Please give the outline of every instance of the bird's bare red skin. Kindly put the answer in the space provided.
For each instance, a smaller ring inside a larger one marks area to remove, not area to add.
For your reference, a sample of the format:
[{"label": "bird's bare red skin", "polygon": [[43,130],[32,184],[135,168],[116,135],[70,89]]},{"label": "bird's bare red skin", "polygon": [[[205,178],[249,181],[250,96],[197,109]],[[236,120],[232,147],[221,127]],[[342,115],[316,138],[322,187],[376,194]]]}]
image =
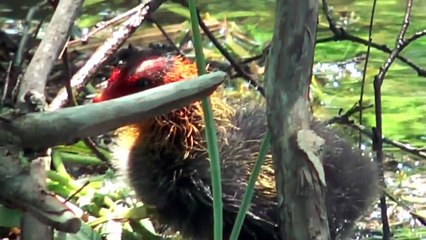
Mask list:
[{"label": "bird's bare red skin", "polygon": [[[136,61],[133,65],[122,68],[115,68],[113,69],[109,78],[107,87],[103,91],[103,92],[94,98],[92,102],[97,102],[104,101],[139,92],[147,89],[193,77],[197,75],[195,64],[182,58],[173,56],[168,57],[162,56],[153,56]],[[140,86],[140,81],[146,81],[147,86]]]}]

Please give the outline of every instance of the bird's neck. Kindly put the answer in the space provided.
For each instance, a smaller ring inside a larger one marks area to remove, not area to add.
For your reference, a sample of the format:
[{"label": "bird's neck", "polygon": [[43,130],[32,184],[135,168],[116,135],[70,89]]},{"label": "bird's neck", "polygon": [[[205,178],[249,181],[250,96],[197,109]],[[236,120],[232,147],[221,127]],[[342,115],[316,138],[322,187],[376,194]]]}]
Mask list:
[{"label": "bird's neck", "polygon": [[[205,149],[204,130],[205,132],[204,115],[200,102],[195,102],[185,107],[175,110],[163,115],[135,124],[124,127],[118,130],[120,142],[120,147],[127,148],[130,152],[141,148],[145,152],[149,152],[153,154],[158,153],[168,153],[178,154],[185,160],[192,152]],[[230,119],[234,112],[234,110],[222,100],[222,97],[216,96],[222,94],[214,93],[211,98],[214,117],[218,128],[217,130],[219,137],[225,132],[225,127],[232,126]]]}]

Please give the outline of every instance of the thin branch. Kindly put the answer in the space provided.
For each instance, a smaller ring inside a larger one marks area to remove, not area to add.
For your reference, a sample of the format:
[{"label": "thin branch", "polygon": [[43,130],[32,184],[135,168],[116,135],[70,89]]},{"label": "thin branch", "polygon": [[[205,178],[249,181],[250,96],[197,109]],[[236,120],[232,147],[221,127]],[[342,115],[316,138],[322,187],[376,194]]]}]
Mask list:
[{"label": "thin branch", "polygon": [[25,21],[23,32],[23,34],[20,41],[18,50],[16,54],[14,65],[15,67],[19,67],[22,65],[24,53],[30,34],[29,35],[30,24],[33,18],[34,14],[47,4],[47,2],[45,1],[41,1],[34,6],[30,8],[27,14]]},{"label": "thin branch", "polygon": [[[385,137],[383,137],[383,143],[385,143],[397,148],[401,149],[401,150],[414,155],[415,156],[420,157],[424,159],[426,159],[426,152],[422,149],[416,148],[412,146],[409,144],[402,143]],[[368,130],[365,126],[360,125],[353,122],[341,122],[346,125],[347,125],[356,130],[361,132],[365,135],[372,139],[374,138],[373,132]]]},{"label": "thin branch", "polygon": [[3,94],[1,100],[1,104],[3,104],[5,102],[7,95],[9,84],[11,80],[11,74],[13,63],[11,60],[7,69],[5,81],[3,92]]},{"label": "thin branch", "polygon": [[[25,148],[34,149],[40,149],[61,144],[68,144],[76,142],[78,139],[97,135],[117,128],[123,126],[155,117],[172,110],[186,105],[209,95],[222,83],[227,75],[222,72],[216,72],[193,79],[169,84],[135,94],[112,100],[98,103],[60,109],[52,112],[30,113],[15,118],[12,123],[2,122],[0,126],[1,135],[14,135],[18,137],[21,145]],[[0,139],[4,141],[10,141],[11,137]]]},{"label": "thin branch", "polygon": [[412,36],[405,40],[405,44],[407,44],[407,45],[416,40],[419,38],[420,38],[426,35],[426,29],[419,31],[412,35]]},{"label": "thin branch", "polygon": [[149,18],[148,21],[152,22],[159,30],[166,39],[170,46],[180,55],[185,56],[181,51],[176,45],[164,29],[159,23],[152,18]]},{"label": "thin branch", "polygon": [[[380,69],[379,73],[375,76],[374,81],[374,94],[376,123],[376,127],[374,130],[373,145],[376,151],[376,157],[378,161],[380,168],[383,169],[383,155],[382,122],[381,90],[381,87],[387,72],[394,61],[406,45],[404,39],[407,29],[408,29],[412,6],[412,0],[407,0],[405,14],[402,26],[401,27],[400,32],[397,38],[395,46],[388,58],[385,62]],[[380,203],[381,215],[383,227],[383,239],[385,240],[390,239],[390,232],[387,214],[386,198],[384,194],[380,198]],[[384,179],[384,175],[383,171],[380,171],[380,180],[382,187],[386,187]]]},{"label": "thin branch", "polygon": [[[71,77],[69,60],[68,59],[68,52],[66,47],[64,50],[63,58],[63,62],[64,72],[66,83],[65,81],[65,86],[68,96],[68,102],[69,102],[71,106],[76,106],[78,105],[72,90],[70,82]],[[96,156],[98,158],[110,167],[112,167],[108,160],[108,159],[96,146],[93,141],[89,138],[86,138],[82,140],[84,143]]]},{"label": "thin branch", "polygon": [[197,9],[197,15],[199,22],[199,24],[201,28],[206,35],[219,51],[229,62],[231,65],[240,76],[247,80],[250,86],[251,86],[263,96],[265,97],[265,91],[263,87],[247,73],[244,70],[233,58],[226,49],[223,48],[223,47],[210,31],[202,19],[199,11]]},{"label": "thin branch", "polygon": [[340,124],[350,122],[349,118],[354,114],[356,113],[372,107],[374,105],[363,106],[359,106],[361,105],[354,104],[352,107],[343,114],[336,116],[326,121],[326,124],[331,124],[338,123]]},{"label": "thin branch", "polygon": [[424,226],[426,226],[426,218],[420,214],[416,213],[416,211],[407,204],[404,200],[399,198],[393,194],[389,191],[385,190],[385,192],[386,196],[396,203],[397,203],[397,205],[402,207],[405,211],[409,212],[412,217],[417,220]]},{"label": "thin branch", "polygon": [[[383,44],[374,43],[374,42],[369,43],[369,41],[349,33],[343,28],[337,28],[329,12],[327,7],[327,10],[324,12],[328,21],[330,29],[333,33],[333,36],[325,38],[319,39],[315,42],[318,44],[333,41],[349,41],[362,44],[367,46],[369,45],[374,48],[383,52],[388,53],[392,53],[392,49]],[[426,77],[426,69],[424,69],[412,62],[405,57],[398,54],[396,57],[397,59],[406,64],[416,71],[418,76]],[[418,38],[416,36],[414,40]]]},{"label": "thin branch", "polygon": [[79,43],[86,44],[89,40],[92,37],[97,33],[102,30],[109,26],[118,22],[123,19],[127,18],[132,15],[136,13],[138,11],[138,7],[135,7],[109,20],[100,22],[96,24],[94,28],[80,39],[75,39],[77,40],[70,41],[67,43],[67,47],[71,47]]},{"label": "thin branch", "polygon": [[[121,28],[117,31],[99,47],[86,63],[71,79],[71,86],[76,88],[79,92],[87,83],[97,70],[99,66],[106,62],[116,51],[120,47],[121,47],[134,31],[145,21],[148,16],[162,4],[165,0],[152,0],[145,4],[141,4],[134,8],[135,10],[133,15],[128,20],[124,22]],[[58,93],[49,106],[48,110],[52,111],[60,108],[66,102],[68,94],[63,87]]]},{"label": "thin branch", "polygon": [[[374,0],[371,12],[369,27],[368,39],[369,45],[368,43],[367,49],[366,58],[364,62],[363,74],[362,79],[360,92],[360,96],[358,104],[361,110],[359,112],[359,118],[358,118],[361,125],[362,125],[363,121],[363,110],[362,112],[363,106],[363,100],[365,88],[365,81],[367,72],[367,68],[370,54],[372,39],[372,34],[373,24],[376,6],[376,0]],[[362,135],[359,131],[358,147],[361,148],[362,139]],[[323,3],[327,1],[323,0]]]},{"label": "thin branch", "polygon": [[267,44],[264,48],[261,54],[256,55],[248,58],[242,59],[240,62],[240,64],[245,64],[262,59],[264,59],[268,56],[271,45],[269,44]]},{"label": "thin branch", "polygon": [[110,168],[113,168],[112,164],[109,161],[108,157],[106,157],[106,155],[100,151],[94,142],[90,137],[88,137],[83,140],[83,141],[85,145],[89,148],[96,157],[104,163]]},{"label": "thin branch", "polygon": [[77,104],[76,100],[74,96],[70,82],[71,78],[70,63],[69,65],[68,52],[66,47],[62,55],[63,64],[63,68],[65,83],[65,88],[67,92],[68,96],[68,102],[69,102],[71,106],[76,106]]},{"label": "thin branch", "polygon": [[[44,96],[45,88],[48,76],[53,66],[53,65],[64,46],[68,37],[68,34],[78,15],[83,2],[83,0],[76,0],[72,1],[60,1],[49,25],[46,29],[46,35],[35,53],[33,58],[26,71],[22,80],[18,96],[17,105],[20,110],[27,113],[31,107],[25,100],[25,96],[31,92],[31,94],[38,94]],[[40,99],[43,103],[45,99]]]},{"label": "thin branch", "polygon": [[[372,139],[374,138],[373,132],[369,130],[364,126],[360,124],[355,123],[354,121],[350,120],[350,116],[354,114],[360,110],[358,105],[350,109],[345,113],[341,115],[332,118],[325,123],[328,124],[332,124],[336,123],[345,125],[352,128],[357,131]],[[413,155],[421,158],[426,159],[426,153],[423,148],[416,148],[408,144],[404,143],[384,137],[383,138],[383,142],[399,149]],[[370,108],[372,105],[368,106],[364,106],[363,109]]]},{"label": "thin branch", "polygon": [[343,28],[337,28],[336,22],[334,20],[331,15],[331,13],[328,4],[326,0],[322,0],[322,3],[323,11],[329,24],[329,28],[334,35],[339,35],[341,30],[343,30]]},{"label": "thin branch", "polygon": [[396,41],[395,46],[395,47],[391,52],[388,58],[380,69],[379,73],[376,77],[376,78],[379,82],[377,83],[380,85],[382,84],[386,74],[393,63],[394,61],[402,50],[408,45],[404,37],[408,28],[409,24],[409,19],[411,12],[412,4],[412,0],[407,0],[407,3],[406,10],[402,26],[399,34]]}]

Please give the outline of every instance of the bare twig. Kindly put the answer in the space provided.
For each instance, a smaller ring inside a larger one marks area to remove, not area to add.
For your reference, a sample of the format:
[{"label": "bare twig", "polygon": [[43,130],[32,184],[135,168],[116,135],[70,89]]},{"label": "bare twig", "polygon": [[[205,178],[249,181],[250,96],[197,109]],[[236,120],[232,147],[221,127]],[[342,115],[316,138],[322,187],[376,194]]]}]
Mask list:
[{"label": "bare twig", "polygon": [[[383,143],[385,143],[395,147],[401,149],[401,150],[414,155],[421,158],[426,159],[426,152],[422,149],[416,148],[414,147],[409,144],[402,143],[385,137],[383,137]],[[368,130],[367,129],[367,128],[361,125],[349,121],[347,122],[340,122],[342,123],[349,126],[354,129],[361,132],[365,135],[372,139],[374,138],[373,132]]]},{"label": "bare twig", "polygon": [[100,22],[96,24],[94,28],[80,39],[75,39],[77,40],[70,41],[67,43],[67,47],[71,47],[79,43],[83,43],[84,44],[88,42],[90,38],[94,36],[95,34],[109,26],[118,22],[134,14],[138,11],[138,7],[129,10],[109,20]]},{"label": "bare twig", "polygon": [[181,51],[176,45],[164,29],[159,23],[152,18],[149,18],[149,21],[153,23],[159,29],[162,34],[166,39],[170,46],[180,55],[185,56]]},{"label": "bare twig", "polygon": [[412,1],[413,0],[407,0],[406,12],[404,18],[403,23],[395,44],[395,48],[392,50],[387,60],[381,68],[379,74],[375,77],[379,82],[377,83],[381,85],[383,81],[388,70],[401,51],[406,47],[413,41],[415,41],[411,39],[417,39],[422,36],[416,35],[415,36],[417,37],[411,37],[409,42],[405,39],[405,35],[409,25],[409,18],[411,13]]},{"label": "bare twig", "polygon": [[[359,106],[354,106],[344,114],[334,117],[327,121],[326,120],[326,124],[331,124],[336,123],[345,125],[352,128],[357,131],[372,139],[374,138],[373,132],[369,130],[364,126],[360,124],[355,123],[354,121],[350,120],[350,116],[354,114],[359,111]],[[426,159],[426,153],[423,148],[416,148],[410,145],[411,144],[402,143],[398,141],[383,137],[383,142],[397,148],[401,149],[401,150],[414,155],[421,158]],[[363,109],[372,107],[372,105],[364,106]]]},{"label": "bare twig", "polygon": [[25,97],[28,93],[37,94],[44,96],[44,92],[47,78],[53,66],[54,61],[56,60],[66,41],[70,30],[78,14],[83,1],[79,0],[80,1],[60,1],[58,6],[46,31],[46,35],[35,53],[35,54],[24,75],[19,91],[17,105],[20,110],[27,113],[31,107],[26,101]]},{"label": "bare twig", "polygon": [[404,200],[400,199],[393,194],[389,191],[385,190],[385,192],[386,196],[390,198],[390,199],[398,204],[398,206],[401,206],[405,211],[409,212],[412,217],[417,220],[424,226],[426,226],[426,218],[423,216],[417,213],[416,212],[413,208],[408,205]]},{"label": "bare twig", "polygon": [[64,202],[68,202],[69,201],[73,198],[79,193],[86,187],[90,184],[90,181],[86,181],[83,185],[72,194],[68,197],[66,198]]},{"label": "bare twig", "polygon": [[[382,127],[382,117],[381,94],[381,87],[387,72],[390,67],[399,54],[404,48],[406,46],[404,38],[409,25],[409,20],[411,12],[412,6],[412,0],[407,0],[405,14],[402,26],[399,34],[396,41],[395,47],[392,51],[388,58],[385,62],[380,69],[379,74],[376,75],[374,79],[375,112],[376,120],[376,127],[374,133],[373,141],[373,145],[376,151],[376,156],[380,166],[383,170],[383,150]],[[390,239],[390,232],[389,225],[387,217],[387,213],[386,198],[384,194],[380,198],[380,203],[381,215],[383,226],[383,239]],[[383,171],[380,171],[380,176],[381,184],[385,189],[386,185],[384,179]]]},{"label": "bare twig", "polygon": [[[325,12],[326,17],[329,23],[329,27],[333,34],[333,36],[317,40],[316,43],[323,43],[333,41],[343,41],[345,40],[350,41],[368,46],[369,45],[374,48],[383,52],[388,53],[392,53],[392,49],[383,44],[374,43],[356,36],[349,33],[343,28],[337,28],[327,8]],[[398,54],[396,57],[397,59],[406,64],[416,71],[418,76],[426,77],[426,70],[420,67],[414,63],[409,60],[405,57]],[[416,39],[420,37],[419,35]],[[423,31],[419,32],[420,33]]]},{"label": "bare twig", "polygon": [[6,75],[4,88],[3,90],[3,94],[1,100],[1,104],[3,104],[5,102],[7,95],[9,84],[11,80],[11,72],[13,64],[12,60],[11,62],[10,60]]},{"label": "bare twig", "polygon": [[326,124],[343,123],[345,123],[350,122],[349,117],[356,113],[372,107],[373,105],[364,106],[360,106],[356,104],[354,104],[350,109],[343,114],[341,115],[336,116],[326,121]]},{"label": "bare twig", "polygon": [[17,51],[15,60],[14,65],[16,67],[20,67],[22,63],[25,49],[27,43],[30,35],[29,32],[30,24],[32,20],[35,13],[41,8],[47,4],[47,2],[45,1],[41,1],[34,6],[30,8],[26,17],[23,31],[23,35],[21,38],[19,45],[18,51]]},{"label": "bare twig", "polygon": [[407,45],[416,40],[419,38],[420,38],[426,35],[426,29],[419,31],[414,34],[410,37],[406,39],[404,40],[406,41],[404,41],[406,45]]},{"label": "bare twig", "polygon": [[268,44],[264,47],[264,48],[261,54],[256,55],[248,58],[246,58],[240,61],[240,64],[245,64],[262,59],[265,59],[269,53],[270,47],[272,45]]},{"label": "bare twig", "polygon": [[[363,74],[362,79],[360,93],[360,98],[358,104],[361,109],[359,112],[359,118],[358,118],[361,125],[362,125],[363,121],[363,110],[362,112],[363,104],[363,100],[365,85],[365,80],[367,72],[367,69],[370,53],[372,39],[372,35],[373,23],[375,13],[376,5],[376,0],[374,0],[371,12],[370,22],[369,27],[368,39],[369,45],[368,43],[367,49],[366,58],[364,62]],[[359,131],[358,147],[361,148],[362,140],[362,135]],[[326,3],[326,2],[327,1],[323,0],[323,4]],[[323,11],[327,11],[326,9]],[[326,4],[325,7],[327,7]]]},{"label": "bare twig", "polygon": [[[99,66],[105,62],[119,47],[123,45],[126,40],[143,22],[149,15],[151,13],[159,7],[166,0],[152,0],[145,4],[141,4],[134,8],[134,14],[128,20],[123,23],[122,27],[118,30],[100,46],[86,63],[71,79],[71,86],[77,88],[77,91],[81,90],[87,83],[91,76],[95,73]],[[47,110],[53,111],[63,106],[67,99],[68,94],[63,87],[58,93],[49,106]]]},{"label": "bare twig", "polygon": [[251,86],[263,96],[265,97],[265,91],[263,87],[247,73],[244,70],[233,58],[226,49],[223,48],[223,47],[210,31],[202,19],[199,10],[197,10],[197,15],[199,22],[199,24],[201,28],[206,35],[219,51],[229,62],[231,65],[240,76],[247,80],[250,86]]},{"label": "bare twig", "polygon": [[65,88],[67,92],[68,96],[68,102],[69,102],[71,106],[76,106],[77,104],[76,100],[74,96],[70,82],[71,78],[70,63],[69,65],[68,52],[66,47],[62,55],[64,74],[65,84]]},{"label": "bare twig", "polygon": [[112,164],[109,161],[108,157],[107,157],[101,152],[93,141],[90,137],[88,137],[83,140],[83,141],[85,145],[89,148],[96,157],[104,163],[110,168],[113,168]]}]

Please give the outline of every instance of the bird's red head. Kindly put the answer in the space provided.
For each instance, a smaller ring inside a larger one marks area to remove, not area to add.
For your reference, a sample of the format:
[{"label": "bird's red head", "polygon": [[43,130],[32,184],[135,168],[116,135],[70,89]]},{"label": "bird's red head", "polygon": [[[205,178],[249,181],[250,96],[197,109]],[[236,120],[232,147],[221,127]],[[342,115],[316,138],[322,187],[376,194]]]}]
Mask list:
[{"label": "bird's red head", "polygon": [[112,70],[106,89],[99,95],[94,98],[92,102],[100,102],[124,96],[142,91],[162,85],[183,80],[189,78],[197,77],[197,68],[195,63],[177,56],[157,56],[144,57],[136,58],[130,61],[123,67],[118,67]]}]

